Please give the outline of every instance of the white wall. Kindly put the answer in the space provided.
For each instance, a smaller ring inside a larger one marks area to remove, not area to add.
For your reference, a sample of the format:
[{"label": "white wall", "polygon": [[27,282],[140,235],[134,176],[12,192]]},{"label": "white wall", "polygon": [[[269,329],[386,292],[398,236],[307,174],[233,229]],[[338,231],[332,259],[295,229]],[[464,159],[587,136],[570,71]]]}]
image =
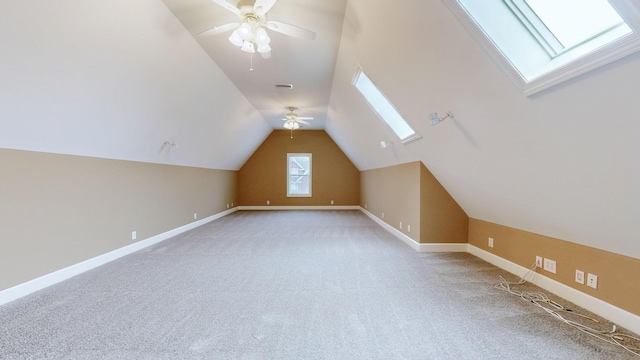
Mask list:
[{"label": "white wall", "polygon": [[[6,148],[233,170],[237,170],[271,131],[268,125],[160,0],[61,0],[51,1],[21,0],[0,2],[0,80],[0,147]],[[175,148],[161,148],[165,140],[175,141],[179,146]]]},{"label": "white wall", "polygon": [[[640,55],[633,55],[531,97],[524,97],[492,61],[442,2],[412,0],[400,5],[396,2],[380,2],[373,6],[367,0],[349,0],[333,87],[327,131],[360,170],[366,170],[419,159],[425,164],[471,217],[639,258],[640,212],[640,144],[634,137],[640,133],[640,122],[636,120],[640,105],[636,98],[640,90]],[[351,84],[358,64],[364,69],[424,139],[405,145],[394,143],[393,152],[381,150],[378,144],[384,138],[395,140],[393,135],[368,108],[361,96]],[[440,115],[452,110],[455,117],[435,126],[429,126],[428,114],[436,110]]]}]

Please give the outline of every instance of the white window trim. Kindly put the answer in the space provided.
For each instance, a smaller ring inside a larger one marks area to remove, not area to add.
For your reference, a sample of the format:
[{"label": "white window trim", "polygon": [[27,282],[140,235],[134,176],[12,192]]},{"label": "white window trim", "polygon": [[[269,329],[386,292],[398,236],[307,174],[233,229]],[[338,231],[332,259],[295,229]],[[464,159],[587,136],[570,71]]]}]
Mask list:
[{"label": "white window trim", "polygon": [[[287,169],[287,197],[312,197],[312,153],[287,153],[287,165],[286,163]],[[309,169],[308,173],[309,183],[309,194],[291,194],[290,191],[290,157],[299,157],[302,156],[309,156]]]},{"label": "white window trim", "polygon": [[525,96],[529,96],[571,79],[585,73],[634,53],[640,51],[640,6],[632,0],[608,0],[634,32],[566,64],[552,71],[528,81],[524,78],[510,61],[504,56],[500,50],[474,21],[469,16],[463,7],[455,0],[442,0],[457,18],[480,44],[488,54],[499,66],[507,76]]}]

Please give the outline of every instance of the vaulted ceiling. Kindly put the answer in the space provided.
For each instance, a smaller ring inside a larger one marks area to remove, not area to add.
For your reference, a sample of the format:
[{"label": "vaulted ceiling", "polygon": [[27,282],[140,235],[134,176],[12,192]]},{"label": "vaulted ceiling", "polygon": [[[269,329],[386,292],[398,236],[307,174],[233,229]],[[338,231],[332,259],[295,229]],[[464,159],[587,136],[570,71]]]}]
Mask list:
[{"label": "vaulted ceiling", "polygon": [[[234,15],[209,0],[111,0],[63,0],[52,2],[25,0],[0,2],[0,77],[4,86],[0,87],[0,147],[221,169],[238,170],[273,129],[279,129],[287,106],[297,106],[300,116],[314,116],[313,128],[323,128],[361,171],[421,160],[471,217],[640,258],[640,156],[638,110],[640,55],[630,56],[532,96],[523,96],[441,1],[278,0],[268,18],[315,30],[317,38],[311,41],[272,34],[272,59],[253,58],[253,72],[249,56],[229,43],[225,34],[202,39],[197,33],[235,20]],[[358,67],[362,68],[423,138],[404,146],[375,115],[351,83]],[[435,126],[429,125],[428,113],[451,111],[455,117]],[[160,150],[165,139],[175,141],[180,147],[171,153]],[[292,91],[273,88],[276,83],[293,83]],[[380,140],[392,143],[386,149],[379,146]]]}]

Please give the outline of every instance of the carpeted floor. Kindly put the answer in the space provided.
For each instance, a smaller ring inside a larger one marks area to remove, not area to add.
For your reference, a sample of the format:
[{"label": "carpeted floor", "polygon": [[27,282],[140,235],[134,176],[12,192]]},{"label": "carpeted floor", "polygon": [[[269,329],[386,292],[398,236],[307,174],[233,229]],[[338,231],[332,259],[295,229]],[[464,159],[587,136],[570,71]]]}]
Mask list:
[{"label": "carpeted floor", "polygon": [[49,288],[0,307],[0,359],[566,359],[638,359],[625,350],[603,342],[564,324],[524,300],[493,288],[500,274],[516,281],[516,278],[467,253],[417,253],[358,211],[271,211],[267,212],[238,212]]}]

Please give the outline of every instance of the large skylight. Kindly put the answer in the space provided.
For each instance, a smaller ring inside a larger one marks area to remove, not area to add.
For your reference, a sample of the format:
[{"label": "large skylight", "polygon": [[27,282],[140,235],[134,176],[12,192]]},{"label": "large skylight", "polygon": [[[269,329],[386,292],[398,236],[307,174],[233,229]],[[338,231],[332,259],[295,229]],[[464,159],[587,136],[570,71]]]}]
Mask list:
[{"label": "large skylight", "polygon": [[617,26],[624,25],[624,21],[606,0],[526,0],[527,5],[533,10],[538,17],[555,36],[566,49],[575,46]]},{"label": "large skylight", "polygon": [[635,30],[640,28],[640,1],[629,0],[442,0],[476,38],[490,55],[527,96],[589,71],[640,50],[640,34]]},{"label": "large skylight", "polygon": [[404,143],[420,138],[420,137],[399,113],[392,104],[361,69],[359,69],[354,82],[355,87],[360,91],[374,111],[382,121],[386,123],[400,139]]}]

